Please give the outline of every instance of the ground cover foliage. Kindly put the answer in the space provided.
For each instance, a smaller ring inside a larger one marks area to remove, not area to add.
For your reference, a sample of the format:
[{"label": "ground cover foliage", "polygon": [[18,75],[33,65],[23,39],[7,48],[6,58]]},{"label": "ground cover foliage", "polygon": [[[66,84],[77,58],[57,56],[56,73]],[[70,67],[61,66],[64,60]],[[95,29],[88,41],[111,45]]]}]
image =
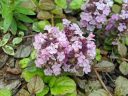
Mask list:
[{"label": "ground cover foliage", "polygon": [[0,0],[0,64],[0,96],[127,96],[128,94],[128,0]]}]

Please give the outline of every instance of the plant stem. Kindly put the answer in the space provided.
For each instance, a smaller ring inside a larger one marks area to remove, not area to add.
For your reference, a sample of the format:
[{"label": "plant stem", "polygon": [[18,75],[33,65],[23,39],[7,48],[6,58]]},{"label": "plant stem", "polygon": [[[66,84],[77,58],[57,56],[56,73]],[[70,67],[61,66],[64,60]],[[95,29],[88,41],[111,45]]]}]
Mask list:
[{"label": "plant stem", "polygon": [[54,25],[54,15],[52,13],[51,21],[53,27]]},{"label": "plant stem", "polygon": [[105,90],[108,92],[109,96],[113,96],[112,95],[109,91],[100,77],[100,75],[99,74],[95,68],[93,68],[96,75],[99,81]]},{"label": "plant stem", "polygon": [[23,39],[34,37],[36,35],[26,35],[28,36],[24,36]]}]

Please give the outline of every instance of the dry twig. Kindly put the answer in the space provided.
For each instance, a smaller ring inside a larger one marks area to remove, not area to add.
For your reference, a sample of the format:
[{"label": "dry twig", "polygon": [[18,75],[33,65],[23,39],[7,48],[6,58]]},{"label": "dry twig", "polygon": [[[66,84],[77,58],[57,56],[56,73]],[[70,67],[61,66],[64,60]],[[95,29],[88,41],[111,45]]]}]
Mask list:
[{"label": "dry twig", "polygon": [[110,96],[112,96],[112,95],[109,91],[100,77],[100,76],[96,69],[94,68],[93,68],[96,75],[99,81],[103,87],[108,93]]}]

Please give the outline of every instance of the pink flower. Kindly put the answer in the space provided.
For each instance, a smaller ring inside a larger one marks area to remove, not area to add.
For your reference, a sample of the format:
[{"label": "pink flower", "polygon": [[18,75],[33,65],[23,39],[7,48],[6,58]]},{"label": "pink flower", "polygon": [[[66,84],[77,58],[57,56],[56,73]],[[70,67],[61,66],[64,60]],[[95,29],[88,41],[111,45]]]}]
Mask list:
[{"label": "pink flower", "polygon": [[77,59],[78,61],[78,65],[82,67],[83,67],[84,59],[85,61],[85,55],[84,57],[83,53],[80,53]]},{"label": "pink flower", "polygon": [[83,70],[87,75],[90,71],[91,73],[91,69],[90,66],[86,66],[88,67],[84,67]]},{"label": "pink flower", "polygon": [[89,41],[94,40],[95,35],[91,32],[87,38]]},{"label": "pink flower", "polygon": [[57,58],[61,63],[65,58],[65,56],[64,52],[58,52],[57,55],[58,55]]},{"label": "pink flower", "polygon": [[44,35],[41,33],[37,34],[39,35],[35,35],[35,42],[33,44],[36,50],[37,49],[41,49],[41,45],[45,43],[47,41],[44,39]]},{"label": "pink flower", "polygon": [[117,14],[113,14],[111,17],[112,20],[117,20],[115,21],[119,20],[119,15]]},{"label": "pink flower", "polygon": [[61,32],[60,34],[59,32],[59,37],[58,35],[57,40],[59,41],[59,45],[60,44],[64,47],[66,47],[69,43],[65,34]]},{"label": "pink flower", "polygon": [[72,48],[73,48],[75,52],[78,52],[80,48],[81,50],[82,46],[82,42],[78,41],[76,41],[72,44]]},{"label": "pink flower", "polygon": [[62,64],[56,64],[52,66],[53,73],[56,75],[59,75],[61,72],[61,67],[60,69],[61,65]]},{"label": "pink flower", "polygon": [[45,31],[46,29],[49,33],[51,30],[51,25],[46,25],[44,29]]},{"label": "pink flower", "polygon": [[125,24],[125,23],[119,23],[118,29],[121,33],[123,31],[127,28]]},{"label": "pink flower", "polygon": [[73,49],[71,45],[69,45],[65,48],[64,52],[67,54],[69,54]]},{"label": "pink flower", "polygon": [[101,15],[96,17],[96,21],[99,23],[105,23],[106,19],[106,16],[105,15]]},{"label": "pink flower", "polygon": [[97,2],[95,3],[96,5],[98,10],[103,10],[105,8],[105,4],[103,3]]},{"label": "pink flower", "polygon": [[52,75],[53,71],[49,68],[45,69],[44,70],[45,75]]},{"label": "pink flower", "polygon": [[70,26],[68,25],[72,22],[66,19],[63,19],[63,24],[67,26]]},{"label": "pink flower", "polygon": [[[37,53],[37,57],[35,61],[36,66],[38,67],[42,67],[44,70],[45,75],[58,75],[62,73],[62,72],[66,72],[75,73],[79,70],[83,69],[83,73],[85,73],[90,72],[88,71],[92,69],[87,69],[87,68],[91,68],[90,63],[92,61],[92,57],[94,60],[94,53],[96,48],[94,43],[93,41],[94,35],[91,33],[86,39],[83,35],[83,33],[77,24],[73,23],[72,25],[69,20],[64,20],[65,25],[63,30],[60,31],[59,29],[55,27],[47,26],[44,28],[49,32],[42,34],[42,33],[35,36],[34,47]],[[86,72],[85,70],[86,69]]]},{"label": "pink flower", "polygon": [[46,48],[46,49],[50,54],[54,54],[57,53],[56,45],[55,47],[54,44],[51,44],[51,45]]},{"label": "pink flower", "polygon": [[94,32],[95,26],[94,25],[87,25],[87,30],[92,32],[93,30]]},{"label": "pink flower", "polygon": [[109,7],[105,7],[103,11],[103,14],[107,16],[108,16],[111,11]]},{"label": "pink flower", "polygon": [[35,63],[37,67],[41,67],[41,66],[43,63],[44,62],[42,58],[37,58],[39,59],[35,60]]},{"label": "pink flower", "polygon": [[86,13],[82,12],[80,16],[82,19],[82,20],[91,21],[93,19],[90,13]]}]

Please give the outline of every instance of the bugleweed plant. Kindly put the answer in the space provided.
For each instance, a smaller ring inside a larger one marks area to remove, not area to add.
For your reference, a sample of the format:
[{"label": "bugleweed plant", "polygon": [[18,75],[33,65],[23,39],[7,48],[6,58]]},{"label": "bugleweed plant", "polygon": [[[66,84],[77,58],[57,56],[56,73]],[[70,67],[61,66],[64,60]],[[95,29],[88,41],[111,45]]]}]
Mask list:
[{"label": "bugleweed plant", "polygon": [[125,32],[127,28],[128,20],[128,8],[127,10],[128,5],[128,1],[126,0],[115,0],[115,2],[112,0],[100,0],[92,1],[94,0],[89,0],[89,2],[82,5],[82,8],[81,8],[83,11],[80,16],[81,18],[81,26],[86,28],[86,30],[90,31],[94,31],[94,29],[101,29],[105,31],[113,31],[115,30],[121,32]]},{"label": "bugleweed plant", "polygon": [[[127,96],[128,94],[128,0],[0,0],[0,50],[1,55],[0,58],[0,96]],[[15,77],[17,79],[14,81]],[[23,58],[20,60],[18,59]]]},{"label": "bugleweed plant", "polygon": [[64,28],[63,30],[59,30],[59,28],[55,27],[47,26],[46,25],[45,30],[47,30],[47,33],[41,34],[43,33],[39,33],[39,34],[35,36],[35,40],[33,44],[35,49],[36,49],[37,58],[35,62],[37,67],[41,67],[43,68],[46,75],[53,75],[51,74],[57,75],[61,74],[63,72],[69,72],[74,73],[79,71],[77,70],[80,70],[87,74],[87,73],[91,71],[91,63],[94,58],[95,58],[96,50],[96,46],[93,40],[94,36],[92,33],[86,38],[83,36],[83,32],[80,29],[78,25],[74,23],[72,25],[71,22],[65,19],[63,19]]}]

